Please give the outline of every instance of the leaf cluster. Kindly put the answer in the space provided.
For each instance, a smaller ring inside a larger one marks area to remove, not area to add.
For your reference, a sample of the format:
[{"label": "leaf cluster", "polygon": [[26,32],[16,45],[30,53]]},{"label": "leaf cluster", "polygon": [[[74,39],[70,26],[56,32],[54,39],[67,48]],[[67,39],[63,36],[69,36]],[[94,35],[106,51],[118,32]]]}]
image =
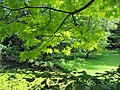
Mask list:
[{"label": "leaf cluster", "polygon": [[120,72],[119,68],[115,71],[107,71],[104,73],[95,73],[98,75],[94,76],[88,75],[85,71],[79,72],[64,73],[60,72],[43,72],[33,71],[35,72],[29,71],[19,70],[18,69],[16,73],[13,73],[7,72],[3,74],[2,72],[0,75],[0,89],[7,89],[5,90],[13,89],[17,89],[21,90],[32,89],[47,90],[45,89],[58,90],[63,90],[61,89],[70,90],[79,90],[84,89],[88,90],[93,89],[91,90],[96,90],[96,88],[101,90],[103,89],[107,89],[111,90],[112,89],[116,90],[117,89],[119,90],[120,86],[120,77],[119,79],[120,73],[118,72]]}]

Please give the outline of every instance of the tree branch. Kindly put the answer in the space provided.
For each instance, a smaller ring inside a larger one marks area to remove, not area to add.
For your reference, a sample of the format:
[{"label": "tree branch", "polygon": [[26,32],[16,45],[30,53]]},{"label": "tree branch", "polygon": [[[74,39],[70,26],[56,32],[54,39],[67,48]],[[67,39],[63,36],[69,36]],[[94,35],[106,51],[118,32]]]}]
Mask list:
[{"label": "tree branch", "polygon": [[55,11],[61,12],[69,14],[71,14],[71,15],[76,13],[79,12],[80,12],[85,9],[92,4],[95,0],[90,0],[86,5],[79,9],[72,12],[70,12],[66,11],[53,8],[46,6],[40,6],[36,7],[30,6],[25,5],[25,7],[19,8],[14,9],[6,7],[7,6],[1,6],[0,4],[0,7],[10,10],[11,12],[14,11],[20,10],[28,8],[37,8],[35,9],[39,8],[40,10],[40,8],[49,9]]},{"label": "tree branch", "polygon": [[[42,8],[51,10],[64,13],[68,14],[63,20],[57,29],[54,33],[54,35],[56,34],[65,22],[66,21],[68,17],[72,15],[73,16],[75,14],[84,10],[92,4],[95,0],[90,0],[88,3],[81,8],[77,10],[70,12],[62,10],[60,10],[46,6],[40,6],[36,7],[30,6],[25,5],[25,7],[13,9],[3,6],[0,6],[0,7],[10,10],[10,12],[7,16],[9,16],[9,14],[14,11],[22,10],[28,8],[28,9],[33,8],[37,8],[35,9],[39,8],[38,9]],[[74,19],[74,18],[73,17],[73,19]],[[53,36],[53,37],[54,37],[55,36]],[[49,42],[49,41],[48,40],[48,42]]]},{"label": "tree branch", "polygon": [[35,7],[31,6],[27,6],[20,8],[18,8],[14,9],[3,6],[0,5],[0,7],[4,8],[5,9],[12,10],[10,11],[15,11],[22,10],[27,8],[31,8],[42,9],[40,8],[48,9],[59,12],[68,13],[72,13],[67,11],[61,10],[60,10],[46,6],[41,6]]},{"label": "tree branch", "polygon": [[77,22],[76,17],[75,19],[74,15],[72,15],[73,22],[75,26],[80,26]]},{"label": "tree branch", "polygon": [[89,1],[86,5],[79,9],[69,13],[68,14],[61,23],[57,30],[54,32],[54,34],[58,32],[61,27],[67,19],[68,17],[72,15],[72,16],[77,13],[82,11],[92,4],[95,0],[90,0],[92,1]]},{"label": "tree branch", "polygon": [[95,0],[90,0],[86,5],[79,9],[72,12],[70,13],[72,14],[76,14],[77,12],[81,12],[82,11],[92,4]]},{"label": "tree branch", "polygon": [[56,32],[57,33],[62,26],[66,20],[71,14],[68,14],[61,23],[60,25],[54,33],[54,36]]}]

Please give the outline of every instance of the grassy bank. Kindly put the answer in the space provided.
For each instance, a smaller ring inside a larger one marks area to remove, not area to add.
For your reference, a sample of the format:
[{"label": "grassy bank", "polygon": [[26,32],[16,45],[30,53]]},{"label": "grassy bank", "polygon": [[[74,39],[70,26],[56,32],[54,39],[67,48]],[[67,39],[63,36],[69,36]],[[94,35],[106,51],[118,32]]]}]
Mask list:
[{"label": "grassy bank", "polygon": [[120,53],[119,53],[115,51],[107,51],[101,55],[97,55],[93,54],[87,59],[75,58],[77,59],[71,60],[64,60],[61,62],[59,62],[59,65],[63,67],[65,69],[71,71],[78,70],[76,71],[81,71],[85,70],[88,74],[94,75],[96,72],[100,72],[109,71],[112,69],[116,69],[120,64]]}]

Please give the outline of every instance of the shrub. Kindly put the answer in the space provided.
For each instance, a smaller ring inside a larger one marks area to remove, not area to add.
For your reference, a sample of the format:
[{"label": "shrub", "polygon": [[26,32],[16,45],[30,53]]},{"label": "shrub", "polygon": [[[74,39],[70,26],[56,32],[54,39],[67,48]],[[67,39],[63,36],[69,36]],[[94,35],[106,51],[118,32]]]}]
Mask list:
[{"label": "shrub", "polygon": [[95,73],[98,75],[94,76],[88,75],[85,71],[79,72],[75,71],[75,72],[68,73],[58,72],[51,72],[45,71],[46,72],[33,71],[19,70],[18,69],[16,73],[4,73],[0,74],[0,89],[11,90],[9,89],[20,90],[64,90],[97,90],[95,89],[102,90],[120,90],[120,65],[119,68],[117,70],[107,71],[104,73]]}]

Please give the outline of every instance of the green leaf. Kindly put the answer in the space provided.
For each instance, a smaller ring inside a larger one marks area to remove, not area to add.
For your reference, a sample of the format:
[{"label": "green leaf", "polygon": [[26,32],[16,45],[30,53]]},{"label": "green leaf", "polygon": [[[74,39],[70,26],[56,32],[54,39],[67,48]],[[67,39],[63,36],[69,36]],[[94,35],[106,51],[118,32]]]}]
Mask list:
[{"label": "green leaf", "polygon": [[51,80],[48,78],[47,77],[46,83],[48,86],[49,88]]},{"label": "green leaf", "polygon": [[55,54],[56,53],[60,53],[61,52],[57,49],[54,49]]},{"label": "green leaf", "polygon": [[67,56],[71,54],[71,51],[70,51],[72,48],[68,46],[65,46],[67,47],[63,50],[62,51],[66,56],[67,54]]},{"label": "green leaf", "polygon": [[74,43],[70,45],[75,48],[81,47],[80,46],[80,42],[74,42]]},{"label": "green leaf", "polygon": [[53,52],[54,51],[50,48],[47,48],[46,51],[46,53],[48,53],[52,54]]}]

